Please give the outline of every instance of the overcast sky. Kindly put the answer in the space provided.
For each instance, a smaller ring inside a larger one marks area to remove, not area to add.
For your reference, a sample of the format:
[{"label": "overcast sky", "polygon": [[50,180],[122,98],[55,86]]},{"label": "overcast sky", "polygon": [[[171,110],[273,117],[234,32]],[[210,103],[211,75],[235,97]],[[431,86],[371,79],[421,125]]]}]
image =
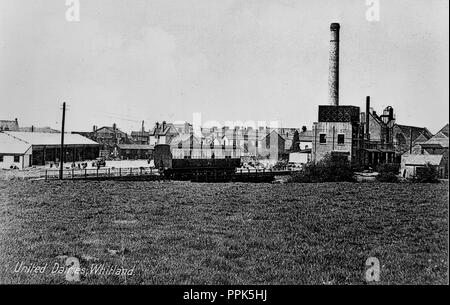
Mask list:
[{"label": "overcast sky", "polygon": [[115,122],[126,131],[139,129],[143,119],[148,129],[157,121],[192,120],[193,112],[201,112],[203,121],[268,121],[279,120],[284,127],[311,126],[317,119],[318,105],[327,104],[329,33],[330,22],[341,23],[340,103],[364,107],[365,95],[371,95],[373,108],[379,113],[388,105],[393,106],[398,123],[427,127],[434,133],[448,122],[449,101],[449,15],[448,0],[380,0],[380,21],[367,22],[365,0],[148,0],[80,0],[80,22],[68,22],[65,17],[67,7],[64,0],[0,0],[0,119],[18,119],[21,126],[50,126],[60,129],[61,102],[67,101],[69,110],[66,117],[68,130],[91,130],[92,125],[111,125]]}]

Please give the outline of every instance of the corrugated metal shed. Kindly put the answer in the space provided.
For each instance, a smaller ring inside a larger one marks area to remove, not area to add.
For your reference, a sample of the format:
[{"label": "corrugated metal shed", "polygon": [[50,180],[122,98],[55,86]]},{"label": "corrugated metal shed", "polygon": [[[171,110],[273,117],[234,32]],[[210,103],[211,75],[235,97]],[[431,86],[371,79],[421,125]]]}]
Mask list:
[{"label": "corrugated metal shed", "polygon": [[[32,145],[44,145],[49,146],[56,145],[60,145],[61,141],[61,133],[52,133],[30,132],[6,132],[4,133],[21,140]],[[64,145],[99,145],[98,143],[89,139],[78,134],[65,133],[64,138]]]},{"label": "corrugated metal shed", "polygon": [[0,154],[8,154],[10,155],[25,154],[29,149],[31,154],[31,152],[30,147],[31,149],[31,144],[25,142],[19,139],[13,137],[5,133],[1,132],[0,133]]}]

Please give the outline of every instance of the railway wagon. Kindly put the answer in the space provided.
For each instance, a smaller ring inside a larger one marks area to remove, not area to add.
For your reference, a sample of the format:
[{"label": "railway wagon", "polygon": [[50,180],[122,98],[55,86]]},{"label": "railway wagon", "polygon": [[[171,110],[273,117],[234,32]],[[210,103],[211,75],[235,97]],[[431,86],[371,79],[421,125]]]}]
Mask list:
[{"label": "railway wagon", "polygon": [[187,150],[185,154],[181,154],[177,151],[174,155],[169,144],[160,144],[155,146],[154,151],[154,163],[164,175],[166,179],[183,180],[188,180],[202,182],[216,182],[231,181],[235,177],[236,169],[241,166],[241,160],[235,152],[229,154],[225,153],[218,157],[213,153],[204,154],[194,149]]}]

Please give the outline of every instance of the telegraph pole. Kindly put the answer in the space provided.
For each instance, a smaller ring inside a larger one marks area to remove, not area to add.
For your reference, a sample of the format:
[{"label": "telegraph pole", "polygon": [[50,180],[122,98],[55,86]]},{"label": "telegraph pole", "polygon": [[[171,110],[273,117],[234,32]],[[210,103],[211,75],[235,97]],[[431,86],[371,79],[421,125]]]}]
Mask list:
[{"label": "telegraph pole", "polygon": [[62,180],[63,178],[63,173],[64,155],[64,132],[65,118],[66,104],[67,103],[63,102],[62,122],[61,133],[61,138],[60,157],[60,164],[59,179]]}]

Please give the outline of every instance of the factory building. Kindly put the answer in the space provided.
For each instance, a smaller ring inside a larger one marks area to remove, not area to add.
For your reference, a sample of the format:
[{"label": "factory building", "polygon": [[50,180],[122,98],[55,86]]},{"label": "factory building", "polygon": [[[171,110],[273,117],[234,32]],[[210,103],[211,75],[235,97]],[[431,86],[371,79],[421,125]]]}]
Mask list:
[{"label": "factory building", "polygon": [[319,107],[319,113],[318,122],[314,123],[313,128],[314,140],[312,144],[312,149],[313,161],[319,161],[327,154],[346,156],[353,165],[359,161],[358,154],[361,147],[360,126],[361,126],[360,119],[359,107],[351,106],[324,105]]},{"label": "factory building", "polygon": [[396,123],[394,109],[390,106],[386,107],[380,115],[370,106],[370,97],[366,96],[366,107],[365,112],[361,112],[359,107],[339,104],[339,36],[340,26],[336,22],[330,25],[331,38],[330,42],[329,75],[328,83],[329,89],[329,105],[320,105],[318,119],[313,125],[312,161],[316,162],[321,160],[326,154],[337,154],[347,157],[353,166],[359,168],[374,168],[381,163],[400,163],[402,154],[412,148],[415,144],[429,140],[432,136],[427,128],[402,125]]},{"label": "factory building", "polygon": [[313,123],[313,131],[314,139],[312,145],[312,160],[315,162],[320,161],[326,154],[339,155],[348,158],[352,164],[357,164],[359,160],[359,151],[361,147],[361,137],[360,133],[361,127],[359,107],[353,106],[343,106],[339,105],[339,39],[340,25],[337,23],[332,23],[330,27],[330,42],[329,75],[328,83],[329,91],[329,105],[323,105],[319,106],[318,117],[318,122]]}]

